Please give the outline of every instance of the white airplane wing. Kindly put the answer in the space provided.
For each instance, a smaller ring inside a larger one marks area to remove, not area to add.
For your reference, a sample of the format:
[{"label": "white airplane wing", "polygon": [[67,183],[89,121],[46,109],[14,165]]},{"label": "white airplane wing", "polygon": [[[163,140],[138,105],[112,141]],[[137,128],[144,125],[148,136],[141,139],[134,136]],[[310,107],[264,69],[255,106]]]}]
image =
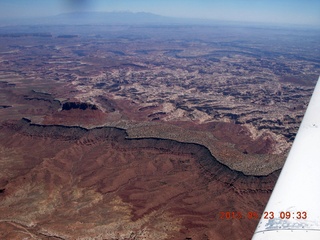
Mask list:
[{"label": "white airplane wing", "polygon": [[320,78],[319,78],[306,112],[289,154],[274,189],[253,236],[252,240],[283,240],[287,239],[294,240],[320,240]]}]

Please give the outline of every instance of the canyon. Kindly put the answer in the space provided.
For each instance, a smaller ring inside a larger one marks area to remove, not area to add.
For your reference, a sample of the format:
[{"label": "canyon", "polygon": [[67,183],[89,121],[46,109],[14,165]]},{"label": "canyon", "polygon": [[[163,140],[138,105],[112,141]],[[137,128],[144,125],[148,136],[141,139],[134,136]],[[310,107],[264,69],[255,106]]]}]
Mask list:
[{"label": "canyon", "polygon": [[318,33],[313,31],[242,26],[154,25],[121,25],[45,25],[0,27],[0,184],[0,239],[11,239],[172,239],[197,240],[216,239],[250,239],[262,214],[298,129],[320,71],[320,60],[316,50],[319,45]]}]

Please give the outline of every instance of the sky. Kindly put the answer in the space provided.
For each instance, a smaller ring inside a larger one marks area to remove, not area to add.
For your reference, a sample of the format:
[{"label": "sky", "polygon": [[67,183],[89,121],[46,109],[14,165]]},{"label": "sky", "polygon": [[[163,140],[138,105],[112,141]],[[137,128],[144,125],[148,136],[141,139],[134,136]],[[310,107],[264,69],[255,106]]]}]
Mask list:
[{"label": "sky", "polygon": [[165,16],[191,18],[195,18],[234,21],[263,23],[288,24],[303,24],[320,26],[320,0],[0,0],[0,18],[14,18],[37,17],[50,16],[73,11],[93,11],[108,12],[119,11],[142,12],[149,12]]}]

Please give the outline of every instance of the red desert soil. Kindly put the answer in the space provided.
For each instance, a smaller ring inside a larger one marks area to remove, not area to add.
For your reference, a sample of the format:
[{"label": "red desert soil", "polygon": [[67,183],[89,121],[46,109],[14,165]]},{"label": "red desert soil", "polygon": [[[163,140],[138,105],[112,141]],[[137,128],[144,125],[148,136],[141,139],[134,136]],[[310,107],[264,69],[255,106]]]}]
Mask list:
[{"label": "red desert soil", "polygon": [[[216,161],[207,148],[200,145],[161,139],[128,139],[125,130],[105,127],[89,129],[54,125],[50,126],[31,124],[27,119],[19,121],[7,121],[0,126],[0,213],[0,239],[161,239],[216,239],[250,239],[258,220],[246,217],[249,212],[255,212],[261,215],[279,172],[276,172],[266,177],[251,177],[232,170]],[[225,212],[236,212],[233,219],[220,218]],[[240,213],[242,218],[238,219]]]}]

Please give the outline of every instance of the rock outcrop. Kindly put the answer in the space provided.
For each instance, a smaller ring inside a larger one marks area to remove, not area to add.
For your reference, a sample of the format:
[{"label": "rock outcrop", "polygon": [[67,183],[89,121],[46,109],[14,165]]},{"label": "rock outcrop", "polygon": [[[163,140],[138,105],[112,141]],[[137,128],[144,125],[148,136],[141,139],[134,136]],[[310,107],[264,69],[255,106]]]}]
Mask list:
[{"label": "rock outcrop", "polygon": [[[215,160],[208,149],[201,145],[185,143],[163,139],[129,139],[124,129],[106,127],[94,128],[89,130],[84,128],[54,125],[38,125],[24,119],[18,122],[8,121],[1,125],[0,148],[1,159],[0,190],[1,232],[3,238],[18,239],[28,236],[39,239],[83,239],[87,238],[116,239],[203,239],[204,235],[209,239],[249,239],[258,221],[255,214],[260,215],[271,192],[279,172],[274,173],[266,177],[251,177],[232,170]],[[235,213],[234,218],[226,218],[226,212]],[[226,231],[232,223],[233,228]]]}]

